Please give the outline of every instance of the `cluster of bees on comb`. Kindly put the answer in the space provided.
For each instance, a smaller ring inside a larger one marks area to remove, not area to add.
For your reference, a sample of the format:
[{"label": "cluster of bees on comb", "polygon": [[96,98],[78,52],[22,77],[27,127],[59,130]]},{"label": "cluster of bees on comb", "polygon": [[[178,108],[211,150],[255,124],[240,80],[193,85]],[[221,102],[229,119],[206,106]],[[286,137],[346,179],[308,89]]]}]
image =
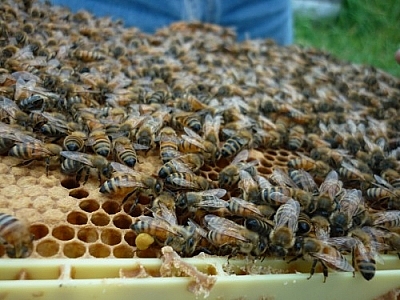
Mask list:
[{"label": "cluster of bees on comb", "polygon": [[[199,253],[234,256],[300,258],[312,261],[311,276],[318,262],[322,264],[325,278],[329,268],[341,271],[359,271],[367,281],[373,278],[379,253],[400,253],[400,111],[400,80],[375,68],[343,62],[322,51],[294,46],[280,47],[268,40],[249,40],[237,43],[233,30],[209,24],[191,23],[176,23],[151,35],[107,18],[96,18],[86,12],[71,13],[68,9],[29,1],[3,1],[0,10],[0,153],[21,159],[19,166],[44,162],[47,175],[54,164],[62,173],[83,185],[97,173],[100,192],[131,206],[127,213],[131,214],[144,201],[147,207],[132,218],[131,229],[135,232],[138,251],[169,246],[181,255],[190,257]],[[17,218],[0,212],[0,239],[9,257],[28,257],[32,250],[32,237]],[[285,160],[267,165],[266,155],[272,151],[284,153]],[[152,158],[157,169],[154,173],[137,169],[142,162]],[[206,176],[208,170],[217,170],[217,176]],[[349,253],[353,254],[351,263],[344,257]]]}]

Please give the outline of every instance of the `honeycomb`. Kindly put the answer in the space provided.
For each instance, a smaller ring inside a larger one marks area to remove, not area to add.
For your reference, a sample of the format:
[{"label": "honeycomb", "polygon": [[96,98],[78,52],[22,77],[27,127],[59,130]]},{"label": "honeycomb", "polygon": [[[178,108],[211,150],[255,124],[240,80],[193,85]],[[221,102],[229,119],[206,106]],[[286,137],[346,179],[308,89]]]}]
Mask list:
[{"label": "honeycomb", "polygon": [[[0,16],[0,152],[0,213],[12,215],[26,224],[34,237],[32,258],[160,258],[163,245],[180,247],[184,235],[196,236],[196,250],[210,252],[214,255],[270,256],[311,256],[294,242],[313,241],[341,258],[342,252],[324,242],[331,236],[344,235],[361,244],[359,235],[368,235],[367,241],[375,237],[362,229],[375,230],[385,252],[399,253],[400,221],[399,181],[400,158],[400,80],[380,70],[340,61],[325,52],[296,46],[280,47],[267,40],[236,42],[234,31],[211,24],[178,22],[149,35],[106,18],[97,18],[84,11],[73,14],[67,9],[39,2],[19,1],[3,1]],[[220,173],[245,151],[248,155],[238,163],[255,165],[257,175],[242,173],[239,182],[226,186],[226,195],[221,197],[223,209],[210,213],[204,206],[194,212],[174,206],[180,195],[191,190],[223,189],[219,184]],[[175,180],[169,185],[157,175],[161,165],[161,144],[166,141],[180,151],[176,160],[185,152],[198,153],[205,161],[192,181],[182,180],[189,172],[176,165]],[[243,206],[257,206],[256,215],[271,232],[267,234],[245,228],[248,218],[235,213],[229,206],[234,198],[245,197],[246,179],[257,184],[258,199],[248,198]],[[159,222],[168,227],[163,233],[173,233],[175,240],[168,236],[149,247],[136,247],[137,235],[131,228],[139,220]],[[131,151],[136,149],[137,161],[129,170],[140,174],[142,180],[127,172],[136,182],[126,186],[115,161],[127,163],[119,157],[115,141],[126,136]],[[164,182],[164,191],[173,190],[174,209],[161,211],[164,217],[177,214],[176,224],[162,222],[152,207],[157,190],[145,185],[149,182]],[[69,176],[64,164],[71,155],[108,163],[99,173],[93,161],[71,160],[89,167],[88,181],[75,168]],[[215,241],[211,231],[223,234],[208,223],[207,215],[223,223],[230,239],[227,243]],[[65,151],[64,141],[78,131],[85,136],[79,152]],[[284,173],[292,182],[295,170],[315,184],[311,188],[278,180]],[[291,237],[284,247],[271,238],[286,226]],[[322,216],[328,224],[325,234],[318,233],[317,222],[307,220]],[[122,188],[109,194],[101,193],[101,188],[118,180]],[[172,127],[177,137],[163,140],[158,133],[167,126]],[[323,184],[332,186],[330,174],[335,178],[340,191],[323,190]],[[305,234],[297,231],[298,223],[303,220],[310,228]],[[289,196],[273,191],[288,187],[297,193]],[[267,181],[272,186],[266,197],[260,193]],[[0,245],[0,258],[9,257],[5,246]],[[368,281],[375,275],[364,268],[362,274]],[[301,192],[313,197],[309,203],[300,199]],[[205,180],[207,188],[196,186],[195,181]],[[342,214],[349,219],[345,225],[339,222]],[[136,192],[126,202],[122,201],[130,191]],[[343,271],[355,270],[349,263]],[[261,206],[272,209],[261,214]],[[193,219],[199,226],[187,225]],[[109,165],[117,172],[109,174]],[[265,199],[274,195],[283,199]],[[187,256],[198,254],[192,250]]]},{"label": "honeycomb", "polygon": [[[55,165],[51,170],[49,176],[45,176],[45,168],[42,162],[35,162],[31,165],[26,167],[16,167],[20,160],[7,156],[1,158],[0,168],[1,178],[0,208],[2,212],[13,215],[29,224],[29,230],[34,236],[34,250],[30,258],[114,258],[153,257],[157,256],[159,252],[145,251],[136,251],[135,246],[136,235],[130,228],[132,218],[142,215],[150,200],[146,198],[142,199],[133,212],[129,213],[132,203],[121,204],[121,196],[117,199],[100,193],[96,175],[94,171],[85,185],[77,183],[74,178],[63,175]],[[298,156],[290,151],[276,149],[262,153],[256,150],[251,151],[250,158],[259,160],[258,173],[266,175],[271,174],[273,165],[285,167],[288,161]],[[207,178],[213,181],[218,181],[219,171],[229,163],[222,161],[215,166],[204,166],[200,173]],[[143,163],[138,165],[138,170],[156,170],[162,165],[158,156],[148,156]],[[0,254],[3,258],[7,257],[4,247],[0,245]]]}]

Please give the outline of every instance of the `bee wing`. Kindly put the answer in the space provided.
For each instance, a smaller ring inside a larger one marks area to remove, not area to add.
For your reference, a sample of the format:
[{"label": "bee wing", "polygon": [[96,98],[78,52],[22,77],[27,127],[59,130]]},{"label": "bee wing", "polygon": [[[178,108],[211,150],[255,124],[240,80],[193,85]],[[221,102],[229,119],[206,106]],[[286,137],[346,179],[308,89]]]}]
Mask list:
[{"label": "bee wing", "polygon": [[192,170],[188,166],[181,162],[177,160],[173,160],[173,158],[170,162],[173,164],[177,172],[182,173],[189,173],[194,174]]},{"label": "bee wing", "polygon": [[338,173],[334,170],[333,170],[329,172],[324,181],[320,186],[319,190],[321,194],[322,193],[327,192],[331,199],[334,199],[337,194],[341,189],[343,184],[339,179]]},{"label": "bee wing", "polygon": [[170,149],[162,151],[164,152],[166,156],[174,158],[178,158],[178,157],[182,156],[182,153],[176,150]]},{"label": "bee wing", "polygon": [[153,216],[156,218],[161,218],[167,222],[172,225],[177,225],[178,223],[175,211],[170,210],[164,203],[159,203],[159,204],[161,211],[161,216],[156,214]]},{"label": "bee wing", "polygon": [[150,147],[136,143],[133,144],[135,150],[148,150]]},{"label": "bee wing", "polygon": [[374,220],[373,225],[381,225],[386,223],[387,222],[394,222],[399,225],[400,221],[400,211],[398,210],[394,210],[392,211],[384,211],[373,214]]},{"label": "bee wing", "polygon": [[233,197],[228,201],[231,202],[236,202],[241,206],[257,215],[261,218],[265,217],[255,204],[252,203],[244,200],[240,198],[234,197]]},{"label": "bee wing", "polygon": [[256,183],[256,182],[248,172],[244,170],[240,170],[239,173],[240,180],[239,183],[239,187],[245,190],[247,190],[251,187],[257,184]]},{"label": "bee wing", "polygon": [[189,181],[183,178],[176,177],[172,179],[172,181],[173,183],[182,187],[184,187],[192,189],[196,189],[197,187],[196,183]]},{"label": "bee wing", "polygon": [[69,159],[80,162],[86,165],[93,167],[91,157],[89,154],[73,151],[61,151],[60,154],[62,156]]},{"label": "bee wing", "polygon": [[150,224],[155,227],[162,231],[166,231],[172,234],[177,235],[177,234],[176,230],[173,229],[168,222],[161,218],[155,218],[147,216],[143,216],[143,215],[136,218],[140,220],[141,221]]},{"label": "bee wing", "polygon": [[294,188],[298,188],[297,184],[290,178],[288,174],[281,169],[280,168],[276,168],[273,171],[272,175],[271,173],[271,179],[281,186],[286,186]]},{"label": "bee wing", "polygon": [[195,229],[195,232],[201,236],[201,237],[206,238],[207,236],[207,231],[201,227],[201,226],[191,219],[189,217],[188,222],[188,226]]},{"label": "bee wing", "polygon": [[383,188],[387,190],[392,191],[394,190],[394,187],[388,182],[380,176],[375,174],[374,173],[374,177],[378,184],[374,183],[373,184],[379,187]]},{"label": "bee wing", "polygon": [[0,111],[2,110],[6,112],[7,114],[13,118],[15,117],[16,112],[17,112],[21,111],[17,104],[12,100],[8,98],[4,97],[0,97]]},{"label": "bee wing", "polygon": [[184,130],[187,135],[192,138],[197,140],[198,141],[203,141],[203,138],[191,129],[187,127],[184,127]]},{"label": "bee wing", "polygon": [[228,236],[247,242],[248,240],[240,234],[239,230],[243,229],[239,225],[234,222],[230,220],[213,215],[206,215],[204,218],[205,223],[207,228],[211,231],[215,231]]},{"label": "bee wing", "polygon": [[110,164],[114,171],[121,173],[128,174],[134,176],[140,176],[143,174],[123,164],[116,162],[111,162]]},{"label": "bee wing", "polygon": [[240,162],[245,161],[247,160],[249,155],[249,151],[246,149],[241,151],[234,157],[234,158],[231,163],[231,164],[236,165]]},{"label": "bee wing", "polygon": [[314,192],[318,191],[318,187],[312,176],[306,171],[302,169],[296,171],[301,174],[300,179],[300,187],[304,190],[311,193],[316,193]]},{"label": "bee wing", "polygon": [[280,203],[287,203],[288,200],[292,199],[292,198],[283,194],[279,192],[273,192],[269,194],[269,197],[273,200]]},{"label": "bee wing", "polygon": [[226,193],[227,191],[225,189],[221,189],[220,188],[216,189],[212,189],[201,192],[203,194],[201,195],[210,196],[214,196],[218,198],[219,198],[223,197]]},{"label": "bee wing", "polygon": [[0,134],[2,138],[5,138],[10,139],[16,142],[25,143],[35,143],[42,144],[43,142],[31,136],[24,133],[17,129],[12,127],[7,124],[0,122]]},{"label": "bee wing", "polygon": [[178,136],[165,134],[161,134],[160,137],[160,141],[163,142],[170,142],[175,144],[179,144],[180,142],[180,140]]},{"label": "bee wing", "polygon": [[334,256],[332,253],[310,253],[311,256],[321,260],[328,264],[328,266],[333,266],[333,269],[342,270],[340,271],[354,272],[354,268],[347,261],[335,248],[332,248],[332,251],[336,251],[337,252]]},{"label": "bee wing", "polygon": [[211,199],[204,199],[199,202],[196,206],[207,209],[207,208],[211,209],[226,208],[228,204],[227,202],[223,200],[216,197],[212,197]]},{"label": "bee wing", "polygon": [[195,139],[191,137],[186,135],[182,135],[181,137],[188,142],[196,146],[201,149],[206,151],[206,149],[204,145],[202,143]]},{"label": "bee wing", "polygon": [[277,212],[274,218],[275,224],[275,228],[278,228],[287,225],[287,227],[291,229],[293,232],[297,231],[298,217],[300,213],[300,206],[299,202],[291,198],[287,201],[287,202],[279,207]]},{"label": "bee wing", "polygon": [[345,162],[342,162],[341,166],[351,172],[357,175],[360,179],[365,180],[365,178],[364,176],[356,167],[349,163],[344,161]]}]

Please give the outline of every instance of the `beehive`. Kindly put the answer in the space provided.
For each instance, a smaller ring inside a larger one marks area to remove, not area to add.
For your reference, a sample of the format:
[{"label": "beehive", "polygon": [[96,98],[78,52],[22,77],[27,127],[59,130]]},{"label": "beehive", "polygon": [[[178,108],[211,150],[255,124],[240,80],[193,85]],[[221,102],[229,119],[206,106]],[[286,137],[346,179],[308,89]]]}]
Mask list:
[{"label": "beehive", "polygon": [[[315,157],[306,164],[319,187],[330,169],[339,169],[344,161],[357,171],[355,179],[345,177],[349,170],[340,175],[344,189],[360,189],[365,199],[368,187],[380,184],[373,175],[379,175],[393,185],[393,192],[397,193],[400,168],[399,159],[399,126],[400,80],[372,67],[356,65],[340,61],[321,51],[293,46],[282,48],[269,41],[252,41],[236,42],[234,32],[211,24],[177,23],[152,35],[145,34],[134,28],[125,28],[119,23],[106,18],[98,19],[85,12],[74,14],[63,8],[24,1],[9,1],[1,7],[0,39],[1,45],[0,104],[1,134],[29,135],[7,126],[21,125],[40,141],[40,146],[50,142],[60,144],[72,130],[62,121],[63,135],[55,137],[44,136],[42,128],[24,115],[32,113],[47,118],[45,122],[60,125],[46,114],[61,112],[67,119],[81,125],[80,129],[89,133],[99,125],[121,125],[127,119],[162,115],[162,126],[171,124],[182,139],[188,123],[176,125],[172,119],[179,113],[193,112],[204,123],[205,115],[222,116],[219,149],[223,148],[230,135],[234,137],[244,132],[251,134],[242,148],[249,149],[248,161],[258,160],[257,173],[268,180],[276,169],[287,170],[295,158],[314,156],[322,148],[329,150],[328,159]],[[100,194],[96,170],[91,169],[88,183],[77,182],[74,176],[60,174],[60,156],[51,157],[48,176],[44,159],[39,159],[26,166],[18,166],[22,160],[8,155],[4,150],[0,165],[0,212],[12,215],[25,222],[34,236],[32,258],[160,258],[162,245],[155,243],[146,250],[136,250],[136,234],[129,226],[142,214],[150,215],[151,197],[140,194],[138,204],[132,209],[132,200],[122,204],[123,194]],[[161,164],[159,145],[155,131],[149,151],[139,151],[135,170],[156,177]],[[230,164],[236,152],[227,157],[215,157],[215,162],[209,161],[196,173],[208,180],[212,189],[218,187],[218,174]],[[210,276],[265,274],[257,266],[251,271],[233,267],[232,271],[228,269],[198,267]],[[397,195],[390,202],[368,199],[359,203],[371,214],[379,210],[398,210]],[[393,255],[386,258],[390,263],[376,277],[380,280],[386,276],[393,280],[393,269],[399,269]],[[46,98],[45,106],[25,108],[23,102],[35,95]],[[280,264],[277,273],[308,272],[298,261],[286,268]],[[295,136],[302,141],[300,147],[291,144],[291,131],[300,127],[305,131]],[[223,200],[242,195],[236,185],[232,185]],[[27,270],[6,279],[29,277]],[[7,256],[4,247],[0,245],[0,255],[6,262]],[[366,163],[369,170],[360,171],[362,162]],[[131,134],[132,143],[138,141],[137,135]],[[242,252],[238,258],[250,259]],[[159,270],[153,271],[152,276],[159,276]],[[243,218],[233,219],[242,225]],[[201,214],[197,222],[203,227]],[[93,154],[89,146],[84,151]],[[24,144],[16,138],[13,143]],[[74,279],[74,273],[65,276]],[[396,228],[388,228],[397,234]],[[395,253],[400,249],[388,249]],[[352,275],[347,273],[341,280]]]}]

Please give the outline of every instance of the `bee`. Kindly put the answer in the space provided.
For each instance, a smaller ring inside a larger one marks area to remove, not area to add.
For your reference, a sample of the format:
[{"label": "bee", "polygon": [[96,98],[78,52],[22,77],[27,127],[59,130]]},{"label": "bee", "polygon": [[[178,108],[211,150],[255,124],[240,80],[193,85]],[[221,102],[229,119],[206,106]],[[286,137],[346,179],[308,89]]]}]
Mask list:
[{"label": "bee", "polygon": [[91,62],[103,60],[106,58],[104,54],[102,52],[98,51],[93,51],[78,49],[73,50],[70,55],[73,58],[75,58],[84,62]]},{"label": "bee", "polygon": [[227,207],[229,211],[232,215],[248,218],[255,218],[264,219],[272,216],[276,211],[269,206],[265,205],[257,205],[255,204],[236,197],[232,197],[228,202]]},{"label": "bee", "polygon": [[11,258],[24,258],[30,256],[33,250],[33,237],[25,223],[13,216],[4,213],[0,213],[0,244],[4,244],[7,255]]},{"label": "bee", "polygon": [[341,194],[342,190],[343,182],[339,180],[338,174],[335,170],[331,170],[328,174],[324,180],[321,184],[319,188],[319,194],[325,194],[325,193],[332,199],[336,199]]},{"label": "bee", "polygon": [[360,190],[354,189],[350,190],[346,190],[343,196],[340,200],[338,204],[339,208],[330,215],[329,219],[331,226],[331,235],[334,237],[345,236],[348,231],[353,225],[353,216],[355,216],[361,204],[363,204],[362,194]]},{"label": "bee", "polygon": [[187,189],[199,191],[204,190],[208,190],[210,187],[211,183],[205,178],[201,176],[198,176],[193,173],[186,172],[184,173],[174,173],[170,174],[165,178],[165,182],[168,187],[175,190],[182,189]]},{"label": "bee", "polygon": [[[310,173],[307,172],[302,169],[298,169],[300,170],[291,170],[289,173],[290,178],[291,178],[297,187],[305,191],[310,193],[315,196],[319,194],[320,193],[319,188]],[[284,183],[285,184],[290,186],[290,181],[287,182],[283,181]]]},{"label": "bee", "polygon": [[316,238],[320,240],[327,240],[330,236],[330,224],[328,219],[327,218],[320,215],[316,215],[311,218],[312,230],[313,233]]},{"label": "bee", "polygon": [[360,138],[358,138],[358,134],[360,136],[364,136],[365,132],[360,131],[360,127],[356,127],[358,126],[351,120],[348,120],[347,124],[348,126],[348,130],[347,132],[346,128],[342,128],[339,126],[335,124],[331,124],[331,128],[335,131],[337,135],[336,138],[342,145],[344,149],[348,151],[351,155],[355,155],[358,151],[362,149],[362,145],[360,142]]},{"label": "bee", "polygon": [[16,121],[17,123],[26,127],[30,122],[29,121],[29,116],[19,108],[17,104],[12,100],[8,98],[1,96],[0,97],[0,120],[4,121],[10,118],[11,116],[11,119]]},{"label": "bee", "polygon": [[300,157],[289,160],[287,165],[291,169],[304,169],[304,170],[313,174],[318,177],[324,177],[328,174],[330,170],[330,166],[323,161],[319,160],[314,160],[306,156],[299,153]]},{"label": "bee", "polygon": [[175,213],[171,211],[164,205],[160,203],[161,209],[161,215],[156,214],[152,217],[146,216],[140,216],[135,218],[130,228],[137,234],[146,233],[154,237],[161,245],[168,245],[174,248],[175,251],[189,256],[194,250],[195,245],[193,242],[192,237],[195,230],[178,225]]},{"label": "bee", "polygon": [[305,236],[309,234],[312,230],[313,229],[313,225],[311,219],[306,213],[302,212],[300,212],[298,219],[298,223],[297,227],[298,227],[296,234],[296,235]]},{"label": "bee", "polygon": [[190,192],[182,193],[177,197],[176,202],[177,207],[183,209],[187,209],[191,212],[195,212],[199,209],[203,209],[207,211],[211,211],[216,210],[227,207],[228,203],[220,198],[226,194],[226,190],[222,189],[211,189],[203,191],[195,192]]},{"label": "bee", "polygon": [[375,174],[374,177],[377,182],[376,187],[367,189],[367,196],[375,201],[382,203],[387,203],[387,209],[392,210],[400,210],[400,189],[394,187],[381,177]]},{"label": "bee", "polygon": [[155,137],[157,136],[158,132],[161,128],[162,124],[162,120],[159,118],[152,117],[148,117],[142,124],[139,128],[136,134],[136,142],[140,145],[146,147],[150,149],[154,148],[155,144]]},{"label": "bee", "polygon": [[288,138],[288,149],[291,150],[296,150],[302,147],[303,143],[305,139],[305,133],[304,128],[300,125],[296,125],[292,127],[291,127],[289,131]]},{"label": "bee", "polygon": [[279,257],[284,257],[288,254],[288,249],[292,248],[295,242],[295,235],[297,231],[298,227],[298,220],[300,212],[300,203],[292,199],[289,199],[286,203],[282,204],[278,209],[274,217],[274,227],[270,234],[270,249],[273,254]]},{"label": "bee", "polygon": [[194,153],[199,152],[203,155],[205,160],[214,162],[219,155],[219,151],[218,146],[210,142],[205,140],[192,130],[190,128],[184,127],[185,134],[181,135],[182,139],[183,139],[179,145],[179,151],[186,153]]},{"label": "bee", "polygon": [[45,135],[49,137],[53,137],[58,138],[65,137],[70,132],[80,130],[80,125],[74,122],[67,122],[63,114],[43,112],[39,114],[44,118],[46,123],[41,126],[40,131]]},{"label": "bee", "polygon": [[166,103],[171,97],[171,96],[168,91],[159,90],[154,92],[149,95],[146,95],[144,103],[151,104],[153,103],[158,104]]},{"label": "bee", "polygon": [[133,168],[135,165],[137,161],[137,157],[136,152],[134,148],[130,139],[126,137],[122,136],[113,140],[113,150],[114,160],[119,162],[129,167]]},{"label": "bee", "polygon": [[361,162],[355,160],[351,160],[351,163],[345,162],[347,161],[342,162],[342,166],[338,169],[338,173],[343,180],[344,181],[349,184],[354,183],[356,183],[356,185],[359,185],[362,190],[369,188],[371,184],[374,180],[372,173],[373,172],[369,173],[363,172],[366,170],[360,170],[359,166],[361,166]]},{"label": "bee", "polygon": [[154,214],[161,215],[162,213],[162,205],[164,205],[167,209],[171,211],[175,211],[176,206],[175,201],[175,196],[171,192],[165,191],[161,191],[161,193],[152,201],[151,210]]},{"label": "bee", "polygon": [[341,253],[333,246],[327,241],[323,240],[319,240],[314,238],[308,237],[299,237],[296,242],[296,244],[299,244],[299,254],[295,257],[288,262],[290,262],[295,260],[299,258],[303,258],[307,260],[311,260],[313,262],[311,268],[310,275],[307,279],[311,278],[315,272],[315,269],[318,262],[320,262],[323,268],[324,282],[325,283],[328,276],[328,267],[334,270],[341,271],[350,272],[354,272],[354,269],[351,265]]},{"label": "bee", "polygon": [[90,168],[95,168],[98,172],[98,179],[101,185],[102,180],[102,176],[106,178],[110,178],[111,176],[112,169],[111,165],[105,157],[98,155],[94,155],[72,151],[61,151],[59,154],[65,158],[61,165],[61,171],[64,173],[69,175],[76,174],[76,181],[79,182],[83,171],[87,172],[84,179],[84,184],[86,183],[89,177],[90,173]]},{"label": "bee", "polygon": [[368,232],[363,230],[363,228],[355,228],[349,232],[349,236],[355,238],[355,244],[352,250],[352,255],[353,267],[359,270],[364,279],[368,281],[374,277],[376,269],[376,258],[378,254],[378,243]]},{"label": "bee", "polygon": [[59,157],[62,147],[57,144],[45,143],[30,136],[9,127],[10,130],[3,135],[3,138],[8,138],[13,140],[17,142],[8,152],[9,156],[17,157],[25,161],[17,165],[18,166],[31,164],[30,163],[35,160],[40,160],[44,159],[46,166],[46,173],[47,177],[50,163],[50,157]]},{"label": "bee", "polygon": [[63,141],[63,146],[65,150],[70,151],[74,151],[81,152],[84,150],[87,137],[86,133],[82,131],[73,131],[65,137]]},{"label": "bee", "polygon": [[110,140],[103,128],[99,128],[93,130],[89,133],[86,145],[91,146],[94,152],[98,155],[100,155],[104,157],[108,157],[111,151],[111,149],[112,145]]},{"label": "bee", "polygon": [[310,157],[316,161],[320,160],[328,164],[333,167],[339,167],[345,158],[349,158],[349,155],[347,150],[341,149],[333,149],[329,146],[322,146],[314,148],[310,151]]},{"label": "bee", "polygon": [[388,229],[390,229],[396,227],[400,227],[400,210],[393,210],[391,211],[383,211],[375,213],[372,216],[374,220],[373,223],[374,226],[384,227]]},{"label": "bee", "polygon": [[209,231],[206,236],[210,243],[218,248],[220,253],[230,253],[230,255],[236,255],[237,253],[250,254],[254,250],[259,250],[259,254],[266,250],[266,245],[260,242],[260,238],[258,234],[228,219],[212,215],[205,215],[204,220],[206,227]]},{"label": "bee", "polygon": [[160,147],[160,152],[161,160],[162,160],[164,164],[171,160],[179,155],[178,150],[180,141],[174,129],[170,127],[166,126],[161,129],[159,133]]},{"label": "bee", "polygon": [[231,187],[239,181],[240,177],[240,170],[244,170],[250,174],[251,176],[255,176],[257,173],[255,166],[259,163],[257,159],[250,162],[245,162],[248,158],[249,153],[248,150],[242,150],[237,154],[229,165],[222,169],[218,176],[219,187]]},{"label": "bee", "polygon": [[188,153],[183,155],[182,155],[170,160],[161,167],[158,174],[160,178],[165,178],[169,175],[173,173],[190,173],[197,172],[204,164],[204,159],[202,155],[198,153]]},{"label": "bee", "polygon": [[261,236],[267,238],[270,236],[272,230],[274,225],[271,221],[263,219],[249,217],[245,219],[244,224],[244,225],[247,229],[255,232]]},{"label": "bee", "polygon": [[134,170],[122,164],[115,162],[111,162],[110,164],[113,170],[119,174],[113,177],[102,184],[99,191],[102,193],[111,194],[115,194],[120,192],[125,193],[128,189],[128,192],[123,199],[122,203],[124,203],[136,192],[145,190],[146,191],[153,195],[159,195],[163,188],[162,182],[151,176]]},{"label": "bee", "polygon": [[203,127],[204,137],[205,140],[210,142],[215,145],[219,145],[219,134],[221,122],[221,116],[217,116],[213,117],[209,114],[208,113],[205,117],[204,123]]},{"label": "bee", "polygon": [[201,131],[202,127],[202,122],[200,114],[196,112],[193,112],[175,111],[172,116],[172,120],[171,120],[173,128],[177,130],[181,130],[185,128],[185,127],[189,128],[195,132],[197,133]]},{"label": "bee", "polygon": [[225,158],[229,157],[234,156],[245,148],[251,146],[253,142],[253,135],[249,130],[245,129],[244,129],[237,132],[233,135],[227,140],[224,143],[221,148],[221,156]]}]

